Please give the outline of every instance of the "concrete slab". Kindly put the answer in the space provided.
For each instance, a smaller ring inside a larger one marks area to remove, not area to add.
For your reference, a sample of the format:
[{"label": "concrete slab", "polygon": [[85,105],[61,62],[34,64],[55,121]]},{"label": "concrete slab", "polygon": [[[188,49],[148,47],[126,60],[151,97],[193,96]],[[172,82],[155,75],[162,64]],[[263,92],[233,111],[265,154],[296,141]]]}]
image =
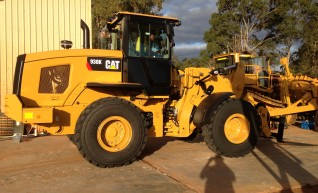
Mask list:
[{"label": "concrete slab", "polygon": [[[303,130],[291,125],[285,132],[284,143],[279,143],[274,140],[262,139],[257,146],[254,152],[242,158],[223,158],[218,156],[209,150],[204,143],[188,144],[179,140],[168,140],[159,142],[152,139],[144,152],[150,156],[144,156],[143,160],[157,169],[190,188],[198,192],[277,192],[283,190],[300,189],[305,186],[309,187],[318,185],[318,133],[307,130]],[[160,150],[154,152],[154,149],[159,149],[160,144]],[[317,188],[311,191],[318,192]]]},{"label": "concrete slab", "polygon": [[[73,144],[65,136],[50,136],[31,138],[29,142],[25,141],[17,144],[9,140],[0,141],[0,192],[120,192],[177,192],[234,192],[238,193],[253,192],[290,192],[299,193],[303,192],[318,193],[318,132],[309,131],[290,126],[285,132],[285,143],[278,143],[274,140],[262,139],[253,153],[241,158],[223,158],[216,155],[206,147],[205,142],[189,143],[173,138],[160,138],[156,139],[150,138],[140,160],[128,166],[118,168],[106,169],[95,167],[82,158]],[[302,190],[304,186],[308,188]]]},{"label": "concrete slab", "polygon": [[50,192],[54,193],[59,192],[103,192],[122,193],[159,192],[194,192],[185,186],[156,170],[152,167],[142,161],[138,161],[131,165],[118,168],[105,169],[96,167],[90,164],[80,156],[75,146],[64,136],[48,136],[30,139],[29,143],[25,141],[19,144],[14,143],[10,140],[0,141],[0,193],[19,192]]}]

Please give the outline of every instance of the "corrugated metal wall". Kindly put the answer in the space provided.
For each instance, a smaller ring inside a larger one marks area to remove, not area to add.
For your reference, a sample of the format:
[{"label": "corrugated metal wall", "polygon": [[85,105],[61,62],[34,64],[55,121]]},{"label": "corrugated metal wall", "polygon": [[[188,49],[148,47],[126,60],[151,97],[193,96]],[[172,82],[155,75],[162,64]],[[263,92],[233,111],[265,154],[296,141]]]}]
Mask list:
[{"label": "corrugated metal wall", "polygon": [[83,19],[91,30],[91,0],[0,0],[0,70],[0,81],[1,79],[0,91],[1,101],[0,101],[2,113],[4,109],[4,96],[8,93],[12,93],[13,78],[15,69],[16,57],[21,54],[61,49],[60,44],[60,40],[70,40],[74,43],[72,49],[80,49],[82,46],[82,32],[80,26],[80,19]]}]

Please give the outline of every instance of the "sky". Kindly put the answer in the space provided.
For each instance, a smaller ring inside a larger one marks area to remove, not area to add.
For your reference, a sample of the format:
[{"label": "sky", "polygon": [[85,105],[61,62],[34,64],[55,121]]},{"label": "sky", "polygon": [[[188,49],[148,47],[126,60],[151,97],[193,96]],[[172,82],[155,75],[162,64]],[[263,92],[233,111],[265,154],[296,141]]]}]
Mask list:
[{"label": "sky", "polygon": [[199,56],[200,51],[206,48],[206,44],[203,39],[204,33],[211,28],[209,22],[212,13],[217,11],[216,2],[218,0],[165,0],[163,9],[161,12],[164,16],[176,17],[183,22],[181,26],[175,28],[175,41],[176,45],[174,49],[175,55],[177,55],[179,59],[191,58]]}]

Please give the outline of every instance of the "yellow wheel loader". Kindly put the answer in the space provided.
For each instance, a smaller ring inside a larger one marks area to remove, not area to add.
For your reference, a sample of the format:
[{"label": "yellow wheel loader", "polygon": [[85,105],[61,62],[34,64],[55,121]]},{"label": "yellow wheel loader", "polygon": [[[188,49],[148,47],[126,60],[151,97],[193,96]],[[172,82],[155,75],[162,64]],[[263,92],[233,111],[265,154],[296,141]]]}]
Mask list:
[{"label": "yellow wheel loader", "polygon": [[86,24],[82,22],[84,49],[77,50],[71,49],[72,41],[61,41],[62,50],[20,55],[17,60],[14,81],[13,93],[5,96],[5,114],[18,122],[43,129],[53,135],[73,135],[75,143],[80,153],[91,163],[100,167],[112,167],[130,164],[140,155],[144,148],[148,137],[162,137],[167,136],[184,138],[189,136],[195,131],[202,131],[206,143],[210,149],[221,155],[232,157],[243,156],[252,151],[258,141],[260,130],[260,118],[252,102],[248,100],[243,100],[244,90],[245,66],[240,61],[240,54],[234,54],[229,56],[233,64],[212,70],[208,68],[187,68],[183,71],[176,70],[171,61],[174,44],[174,27],[181,25],[180,21],[176,18],[158,16],[125,12],[119,12],[113,20],[109,22],[103,32],[103,49],[89,49],[89,30]]}]

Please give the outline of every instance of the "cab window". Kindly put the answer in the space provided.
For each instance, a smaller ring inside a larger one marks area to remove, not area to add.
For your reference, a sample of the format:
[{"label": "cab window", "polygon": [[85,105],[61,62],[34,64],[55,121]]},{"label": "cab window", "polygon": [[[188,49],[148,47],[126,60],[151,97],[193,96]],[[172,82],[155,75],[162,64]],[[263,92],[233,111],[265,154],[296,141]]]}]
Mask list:
[{"label": "cab window", "polygon": [[170,54],[169,39],[166,32],[163,24],[150,24],[135,22],[130,22],[128,27],[129,31],[129,36],[128,55],[132,57],[139,57],[160,58],[169,58]]},{"label": "cab window", "polygon": [[233,65],[233,57],[228,56],[226,57],[216,58],[216,68],[223,68]]}]

